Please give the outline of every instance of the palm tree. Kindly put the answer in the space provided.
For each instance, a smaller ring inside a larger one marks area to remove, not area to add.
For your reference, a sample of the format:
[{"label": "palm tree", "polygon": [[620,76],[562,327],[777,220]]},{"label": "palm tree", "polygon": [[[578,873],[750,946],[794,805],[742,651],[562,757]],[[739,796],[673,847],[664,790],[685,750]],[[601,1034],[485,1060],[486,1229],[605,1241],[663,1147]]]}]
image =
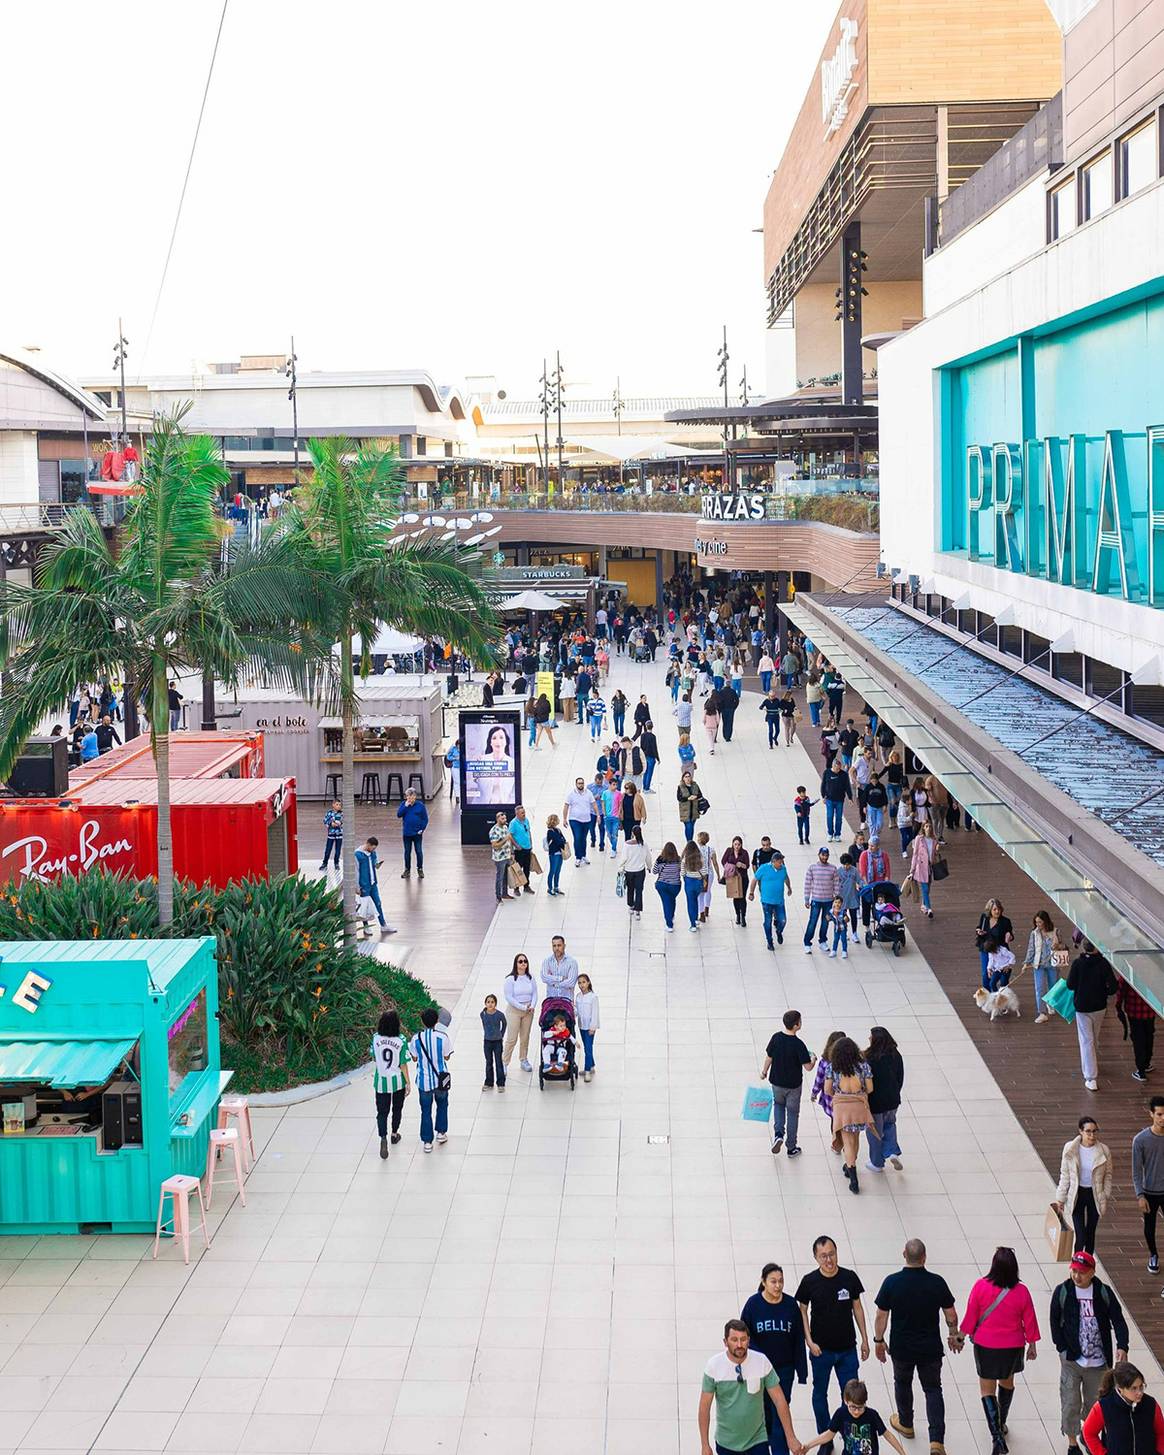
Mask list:
[{"label": "palm tree", "polygon": [[398,457],[394,450],[335,437],[307,441],[313,474],[298,490],[282,527],[307,567],[327,580],[332,599],[329,618],[339,642],[342,731],[342,804],[344,816],[343,895],[346,937],[354,938],[356,889],[355,852],[354,728],[357,716],[355,636],[362,637],[359,672],[365,678],[369,669],[368,647],[381,623],[426,638],[440,636],[479,661],[492,660],[499,629],[496,617],[472,571],[477,554],[427,534],[418,538],[393,536],[401,487]]},{"label": "palm tree", "polygon": [[273,537],[236,554],[229,576],[212,569],[218,546],[214,502],[227,476],[216,445],[208,437],[187,435],[181,425],[187,406],[155,419],[137,495],[112,545],[89,510],[70,511],[43,552],[34,586],[0,583],[0,660],[6,660],[7,689],[0,703],[0,777],[7,777],[26,739],[48,715],[64,709],[76,684],[121,675],[141,692],[147,708],[158,783],[157,847],[159,914],[164,925],[173,919],[173,871],[169,771],[170,727],[168,688],[171,678],[206,667],[228,685],[245,679],[283,686],[304,697],[318,696],[328,684],[326,635],[300,623],[322,617],[322,596],[311,573],[283,540]]}]

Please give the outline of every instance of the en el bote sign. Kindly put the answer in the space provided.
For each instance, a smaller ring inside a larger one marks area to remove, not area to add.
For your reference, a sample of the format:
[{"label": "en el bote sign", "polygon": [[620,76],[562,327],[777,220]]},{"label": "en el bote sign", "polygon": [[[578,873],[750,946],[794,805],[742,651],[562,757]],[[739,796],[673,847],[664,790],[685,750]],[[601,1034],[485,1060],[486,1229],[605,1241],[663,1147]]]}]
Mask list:
[{"label": "en el bote sign", "polygon": [[1164,425],[1144,431],[1146,458],[1128,460],[1133,447],[1122,430],[1109,430],[1098,440],[1083,434],[968,446],[965,452],[966,552],[970,560],[990,562],[998,568],[1154,607],[1164,606]]}]

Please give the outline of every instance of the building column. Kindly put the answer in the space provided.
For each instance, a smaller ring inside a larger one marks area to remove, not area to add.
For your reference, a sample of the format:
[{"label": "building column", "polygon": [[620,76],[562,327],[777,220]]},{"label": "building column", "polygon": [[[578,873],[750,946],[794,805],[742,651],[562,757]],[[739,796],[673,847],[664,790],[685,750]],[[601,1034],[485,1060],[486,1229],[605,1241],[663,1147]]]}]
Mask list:
[{"label": "building column", "polygon": [[[776,589],[775,594],[778,602],[782,604],[787,602],[789,598],[789,584],[790,576],[788,571],[782,570],[776,573]],[[781,655],[787,650],[789,622],[787,616],[783,611],[777,609],[777,622],[779,637],[779,648]]]},{"label": "building column", "polygon": [[862,309],[861,230],[859,222],[852,222],[842,235],[840,278],[840,303],[842,338],[842,404],[863,404],[862,352],[861,344],[862,326]]},{"label": "building column", "polygon": [[663,552],[657,549],[654,556],[655,572],[655,606],[660,609],[663,601],[664,589]]},{"label": "building column", "polygon": [[520,567],[528,567],[530,563],[529,558],[529,547],[520,545],[516,547],[516,565]]}]

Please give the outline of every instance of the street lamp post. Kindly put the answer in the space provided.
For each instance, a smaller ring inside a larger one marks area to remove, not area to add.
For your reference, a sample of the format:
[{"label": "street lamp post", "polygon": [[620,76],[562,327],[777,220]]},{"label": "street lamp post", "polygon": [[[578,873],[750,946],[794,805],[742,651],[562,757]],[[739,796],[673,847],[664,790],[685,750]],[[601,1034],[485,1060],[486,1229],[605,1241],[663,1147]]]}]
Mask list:
[{"label": "street lamp post", "polygon": [[288,398],[292,405],[293,423],[293,469],[296,485],[299,485],[299,446],[297,404],[297,356],[295,350],[294,337],[292,334],[290,353],[284,371],[290,382]]},{"label": "street lamp post", "polygon": [[118,320],[118,339],[115,345],[114,358],[114,365],[119,368],[120,378],[121,445],[126,445],[129,441],[127,422],[127,413],[125,375],[125,361],[128,349],[128,341],[124,335],[122,320]]},{"label": "street lamp post", "polygon": [[547,371],[547,360],[543,357],[543,371],[540,381],[542,387],[539,400],[543,421],[544,446],[542,456],[543,485],[547,494],[549,493],[549,477],[548,428],[549,416],[552,405],[552,394],[551,381]]},{"label": "street lamp post", "polygon": [[[620,388],[620,378],[616,377],[616,387],[614,395],[613,410],[615,416],[618,436],[621,440],[621,420],[624,406]],[[620,452],[619,461],[619,483],[622,488],[624,481],[624,462]]]},{"label": "street lamp post", "polygon": [[559,489],[563,488],[563,452],[564,442],[562,434],[562,415],[564,384],[559,351],[556,351],[556,367],[552,377],[557,419],[557,437],[556,442],[558,458],[558,477]]},{"label": "street lamp post", "polygon": [[723,424],[723,488],[725,492],[730,491],[729,476],[730,465],[729,454],[729,431],[727,412],[730,407],[728,377],[728,363],[730,356],[728,350],[726,323],[723,327],[722,345],[717,352],[718,364],[718,378],[723,390],[723,397],[725,414]]}]

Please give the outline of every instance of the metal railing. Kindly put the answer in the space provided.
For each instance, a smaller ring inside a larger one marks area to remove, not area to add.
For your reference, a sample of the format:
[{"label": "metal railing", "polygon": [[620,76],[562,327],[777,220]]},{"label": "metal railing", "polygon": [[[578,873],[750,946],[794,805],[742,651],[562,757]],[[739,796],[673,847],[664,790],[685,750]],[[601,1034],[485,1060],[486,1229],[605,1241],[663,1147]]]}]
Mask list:
[{"label": "metal railing", "polygon": [[40,501],[0,504],[0,533],[9,535],[30,534],[42,534],[59,526],[69,512],[80,509],[91,511],[102,525],[108,527],[118,524],[124,518],[127,502],[125,497],[101,497],[69,503]]}]

